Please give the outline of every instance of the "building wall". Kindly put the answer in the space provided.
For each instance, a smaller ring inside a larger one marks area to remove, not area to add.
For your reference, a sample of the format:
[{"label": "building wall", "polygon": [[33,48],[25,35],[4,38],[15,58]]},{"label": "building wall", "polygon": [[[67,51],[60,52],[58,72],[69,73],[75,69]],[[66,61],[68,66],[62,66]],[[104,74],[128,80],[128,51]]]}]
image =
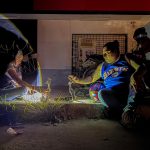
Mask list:
[{"label": "building wall", "polygon": [[130,21],[121,21],[117,20],[105,21],[92,21],[60,20],[38,20],[38,46],[37,44],[38,57],[43,73],[43,77],[44,83],[48,77],[52,78],[52,85],[66,85],[68,81],[67,78],[68,74],[71,74],[72,58],[72,34],[82,34],[86,33],[93,34],[128,34],[128,51],[131,51],[135,45],[135,42],[132,37],[134,30],[138,27],[143,26],[148,22],[140,21],[135,21],[135,23]]}]

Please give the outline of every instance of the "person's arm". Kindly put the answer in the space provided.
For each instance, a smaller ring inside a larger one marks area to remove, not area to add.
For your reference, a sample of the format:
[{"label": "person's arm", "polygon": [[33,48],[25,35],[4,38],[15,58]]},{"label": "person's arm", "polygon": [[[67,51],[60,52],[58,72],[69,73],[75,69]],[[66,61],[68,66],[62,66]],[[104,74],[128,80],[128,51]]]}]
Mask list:
[{"label": "person's arm", "polygon": [[20,78],[16,72],[15,69],[12,68],[14,67],[10,68],[7,70],[8,73],[15,82],[18,82],[16,83],[23,87],[27,88],[27,89],[29,93],[29,94],[33,94],[35,92],[39,92],[45,95],[46,96],[47,96],[49,91],[44,89],[38,88],[40,87],[33,86],[30,84],[26,82],[21,79]]},{"label": "person's arm", "polygon": [[145,88],[143,83],[143,79],[142,79],[147,70],[145,65],[143,64],[140,65],[135,62],[134,60],[130,59],[127,57],[125,57],[127,61],[135,70],[135,71],[132,75],[130,79],[130,83],[134,88],[137,92],[138,89],[144,89]]},{"label": "person's arm", "polygon": [[33,90],[34,88],[32,85],[26,82],[21,79],[20,78],[14,69],[10,69],[7,71],[9,75],[10,75],[12,79],[16,81],[20,86],[29,88]]},{"label": "person's arm", "polygon": [[71,82],[79,84],[83,84],[84,85],[93,83],[98,80],[101,76],[101,72],[102,64],[100,64],[95,71],[92,77],[90,76],[84,79],[80,79],[75,76],[71,75],[68,76],[68,78]]}]

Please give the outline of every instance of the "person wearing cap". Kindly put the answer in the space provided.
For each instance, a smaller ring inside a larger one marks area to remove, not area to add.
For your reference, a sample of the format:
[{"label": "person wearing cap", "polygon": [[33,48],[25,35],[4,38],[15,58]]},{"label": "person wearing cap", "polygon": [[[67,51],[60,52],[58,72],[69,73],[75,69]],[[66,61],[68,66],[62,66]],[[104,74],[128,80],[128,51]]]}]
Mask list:
[{"label": "person wearing cap", "polygon": [[147,35],[146,29],[143,27],[136,29],[134,33],[133,38],[137,43],[137,45],[135,49],[132,53],[132,55],[131,55],[133,59],[135,59],[136,62],[141,65],[142,64],[146,62],[148,60],[150,60],[150,39]]},{"label": "person wearing cap", "polygon": [[133,37],[136,41],[137,43],[137,47],[135,51],[133,53],[133,57],[135,57],[131,59],[135,59],[136,63],[138,63],[142,67],[146,69],[146,71],[143,77],[145,84],[147,88],[150,88],[150,82],[149,78],[150,72],[150,67],[149,69],[150,65],[150,39],[147,35],[146,29],[143,27],[136,29],[134,33]]},{"label": "person wearing cap", "polygon": [[132,84],[132,79],[131,82],[132,86],[131,86],[129,95],[128,99],[128,103],[126,107],[125,106],[124,111],[122,115],[122,123],[125,127],[129,128],[133,128],[137,122],[134,121],[138,119],[136,113],[137,106],[142,105],[140,104],[144,103],[145,96],[148,95],[150,87],[150,78],[149,80],[150,74],[150,39],[147,35],[146,29],[144,27],[140,27],[135,30],[133,37],[137,43],[137,46],[135,50],[131,53],[126,54],[126,57],[135,61],[139,66],[139,72],[135,74],[133,74],[134,78],[137,81]]}]

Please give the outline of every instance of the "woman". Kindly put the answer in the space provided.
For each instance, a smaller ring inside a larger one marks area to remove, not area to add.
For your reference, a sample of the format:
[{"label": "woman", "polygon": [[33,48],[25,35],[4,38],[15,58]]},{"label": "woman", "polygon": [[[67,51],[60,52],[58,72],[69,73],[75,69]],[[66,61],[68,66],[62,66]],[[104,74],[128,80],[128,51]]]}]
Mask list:
[{"label": "woman", "polygon": [[[93,87],[95,88],[94,92],[95,92],[93,96],[97,99],[106,107],[109,112],[116,114],[120,117],[124,107],[126,106],[129,90],[129,86],[131,74],[133,73],[133,69],[131,66],[132,64],[137,71],[138,67],[138,66],[133,63],[135,62],[130,61],[130,65],[124,58],[120,57],[119,45],[119,41],[112,41],[114,42],[109,42],[104,45],[103,50],[103,56],[105,61],[98,66],[92,78],[84,79],[86,80],[81,80],[74,76],[69,76],[69,80],[74,83],[83,84],[90,84],[100,80],[100,78],[102,79],[103,83],[96,83],[96,86],[94,83],[90,89],[90,93]],[[134,79],[131,80],[134,82]]]},{"label": "woman", "polygon": [[[15,58],[11,57],[6,61],[10,61],[10,63],[8,65],[6,71],[4,68],[5,72],[0,74],[0,100],[3,101],[9,101],[16,100],[14,99],[27,95],[29,92],[29,94],[33,94],[35,92],[39,93],[35,90],[35,87],[28,83],[22,80],[22,77],[21,64],[24,58],[23,53],[23,52],[19,50],[15,56]],[[3,121],[6,125],[6,123],[12,126],[18,126],[16,122],[16,116],[14,111],[13,111],[11,106],[7,108],[8,112],[5,112],[5,117],[3,117]],[[11,127],[7,129],[7,133],[11,134],[12,135],[17,135],[22,133],[22,131],[15,130],[13,127]],[[41,92],[40,95],[41,96],[42,96]],[[37,99],[36,100],[37,102]]]},{"label": "woman", "polygon": [[21,64],[24,58],[23,53],[23,52],[19,50],[16,55],[14,60],[13,60],[9,63],[5,72],[5,73],[0,76],[0,96],[1,100],[5,100],[8,101],[13,100],[26,94],[32,94],[38,91],[35,88],[35,87],[23,80],[22,81],[22,77]]}]

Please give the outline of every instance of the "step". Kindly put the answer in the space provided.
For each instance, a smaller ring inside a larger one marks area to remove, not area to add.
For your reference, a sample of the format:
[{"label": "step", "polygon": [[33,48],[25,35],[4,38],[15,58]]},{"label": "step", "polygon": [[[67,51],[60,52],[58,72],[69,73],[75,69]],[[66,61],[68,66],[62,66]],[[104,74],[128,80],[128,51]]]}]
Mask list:
[{"label": "step", "polygon": [[10,102],[1,103],[0,106],[0,118],[4,118],[5,115],[13,114],[18,120],[18,121],[25,122],[34,122],[49,121],[55,117],[59,118],[63,120],[73,119],[82,118],[99,118],[101,115],[102,104],[100,103],[93,102],[92,100],[86,99],[82,99],[84,100],[68,101],[61,101],[59,100],[33,103],[33,102],[16,101]]},{"label": "step", "polygon": [[[89,99],[80,99],[72,101],[73,100],[62,100],[58,99],[48,101],[44,101],[35,103],[36,102],[22,101],[2,102],[0,104],[0,122],[3,122],[7,117],[10,118],[10,116],[13,116],[14,120],[17,120],[17,122],[24,122],[29,123],[34,122],[32,123],[39,122],[47,122],[53,120],[59,119],[63,121],[65,120],[72,119],[88,118],[93,119],[97,119],[103,117],[102,111],[103,107],[101,103],[95,102]],[[144,104],[137,107],[137,113],[147,120],[150,120],[150,105],[148,104]]]}]

